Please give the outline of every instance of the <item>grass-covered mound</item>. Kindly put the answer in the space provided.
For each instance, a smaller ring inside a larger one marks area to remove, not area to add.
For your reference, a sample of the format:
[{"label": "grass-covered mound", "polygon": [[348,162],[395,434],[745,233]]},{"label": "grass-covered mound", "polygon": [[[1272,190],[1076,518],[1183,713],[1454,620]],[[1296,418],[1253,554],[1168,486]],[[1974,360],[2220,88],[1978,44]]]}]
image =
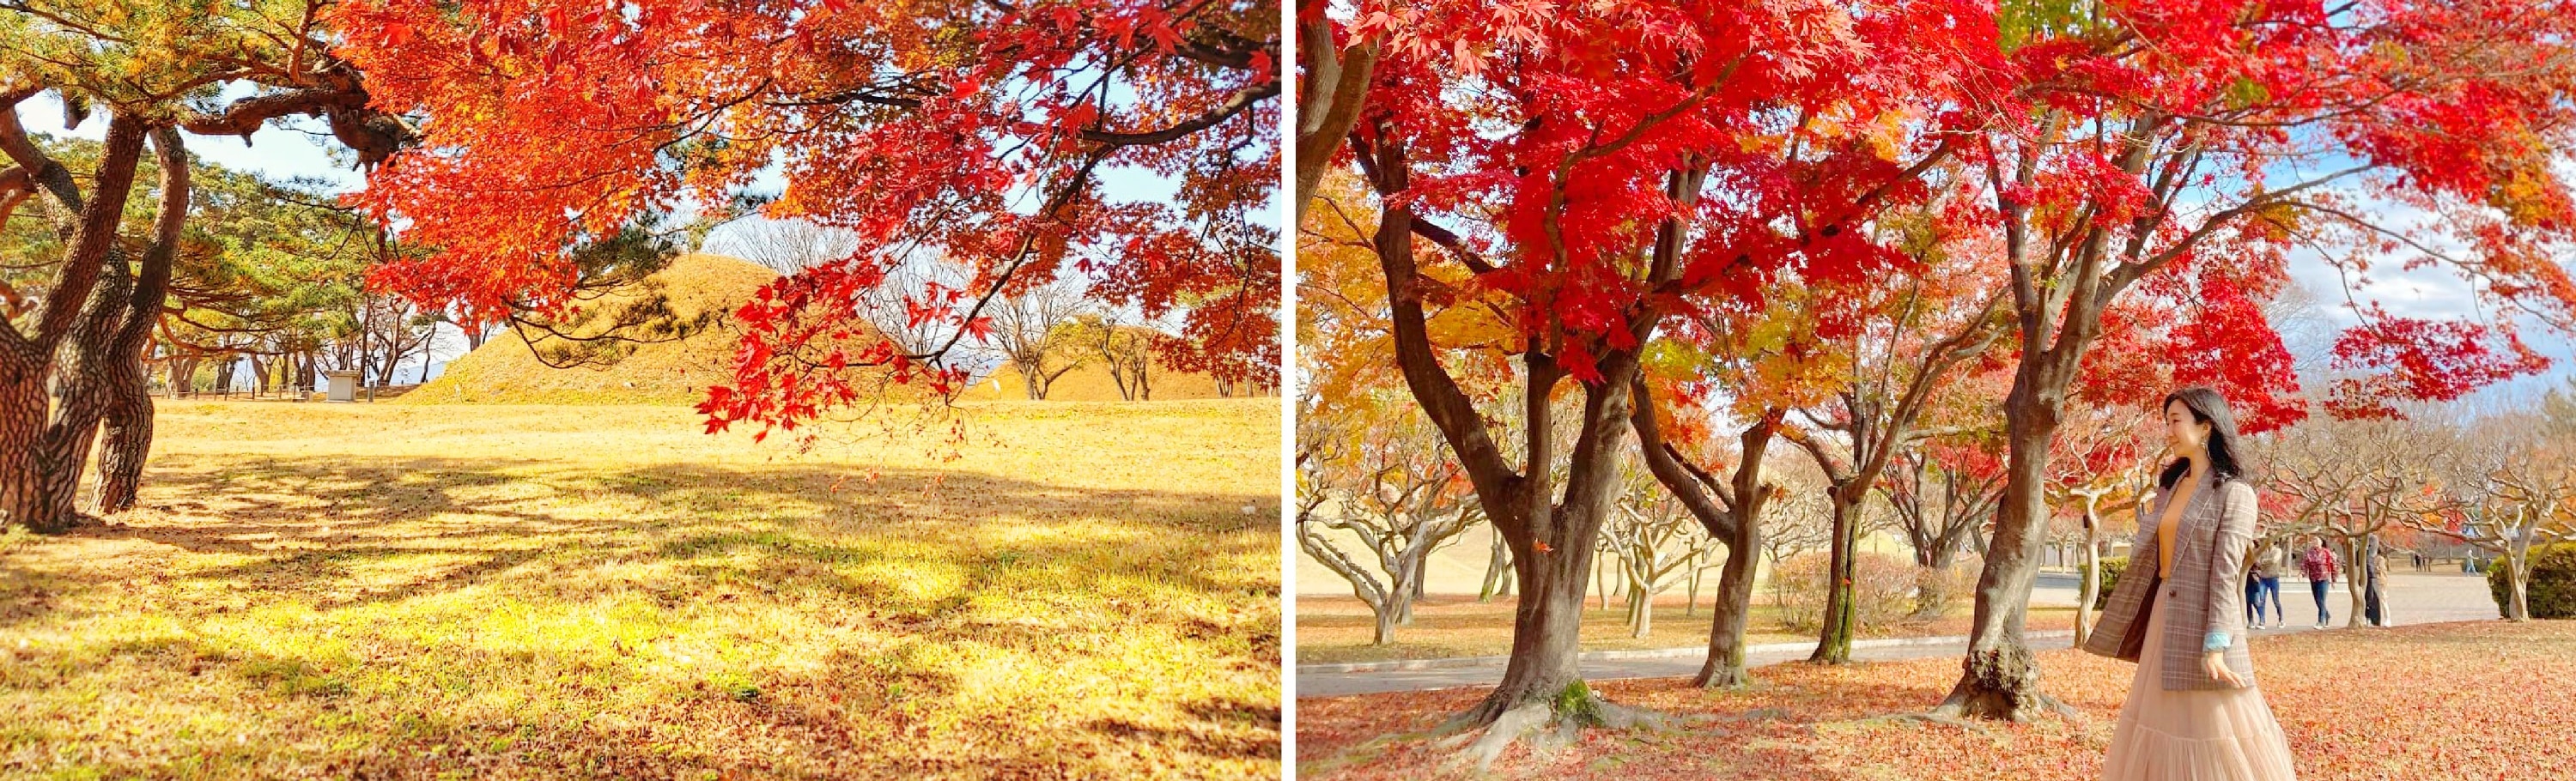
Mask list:
[{"label": "grass-covered mound", "polygon": [[[631,352],[611,362],[562,368],[547,365],[516,332],[501,331],[479,348],[451,363],[442,375],[400,399],[407,404],[487,403],[492,404],[692,404],[703,399],[706,387],[730,379],[730,360],[740,334],[726,322],[720,321],[681,340],[636,344]],[[655,277],[675,319],[687,321],[708,313],[725,315],[778,275],[762,266],[723,256],[695,254],[680,257]],[[614,294],[585,308],[596,314],[565,330],[585,337],[594,334],[623,297]]]},{"label": "grass-covered mound", "polygon": [[[472,352],[451,363],[440,377],[402,396],[402,404],[694,404],[704,399],[706,387],[731,379],[731,359],[740,335],[724,317],[777,275],[767,268],[725,256],[694,254],[681,257],[653,277],[659,295],[667,296],[671,320],[689,321],[711,313],[720,319],[685,339],[636,344],[622,357],[560,368],[547,364],[518,333],[504,330]],[[1121,395],[1104,361],[1087,355],[1084,362],[1054,382],[1048,401],[1120,401]],[[1212,375],[1178,371],[1155,361],[1148,370],[1151,400],[1221,399]],[[1026,400],[1022,378],[1006,366],[960,393],[961,401]],[[619,306],[646,292],[612,294],[585,307],[588,314],[564,330],[581,337],[603,332]],[[1243,397],[1251,391],[1238,385],[1233,395]],[[539,343],[545,348],[566,344],[558,340]]]}]

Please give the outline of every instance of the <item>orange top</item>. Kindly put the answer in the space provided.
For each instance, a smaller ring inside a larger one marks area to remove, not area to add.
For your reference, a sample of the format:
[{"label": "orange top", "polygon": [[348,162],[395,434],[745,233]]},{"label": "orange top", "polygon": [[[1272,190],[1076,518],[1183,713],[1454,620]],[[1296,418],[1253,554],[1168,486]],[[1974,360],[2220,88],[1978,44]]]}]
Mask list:
[{"label": "orange top", "polygon": [[2167,503],[2161,515],[2158,529],[2159,577],[2170,577],[2175,546],[2173,542],[2178,535],[2179,518],[2198,483],[2196,476],[2186,476],[2173,490],[2174,494]]}]

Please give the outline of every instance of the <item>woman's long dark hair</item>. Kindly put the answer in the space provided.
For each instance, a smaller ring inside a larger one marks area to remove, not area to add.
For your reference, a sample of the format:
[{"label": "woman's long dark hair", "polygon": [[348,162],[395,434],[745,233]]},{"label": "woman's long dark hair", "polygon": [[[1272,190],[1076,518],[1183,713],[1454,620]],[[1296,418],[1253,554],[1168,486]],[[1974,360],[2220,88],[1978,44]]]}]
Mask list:
[{"label": "woman's long dark hair", "polygon": [[[2237,455],[2237,428],[2230,409],[2223,396],[2212,388],[2196,386],[2177,390],[2167,395],[2159,407],[2159,416],[2176,401],[2181,401],[2198,422],[2210,423],[2212,429],[2206,448],[2215,482],[2221,484],[2241,476],[2241,470]],[[2169,489],[2189,473],[2189,458],[2176,459],[2162,470],[2159,481],[2159,489]]]}]

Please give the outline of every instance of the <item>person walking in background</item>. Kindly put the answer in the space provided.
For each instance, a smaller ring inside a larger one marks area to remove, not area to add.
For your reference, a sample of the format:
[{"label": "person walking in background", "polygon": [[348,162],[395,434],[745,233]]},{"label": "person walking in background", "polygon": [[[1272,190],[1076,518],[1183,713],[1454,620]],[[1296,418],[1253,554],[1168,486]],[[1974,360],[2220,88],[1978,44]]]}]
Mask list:
[{"label": "person walking in background", "polygon": [[2385,552],[2375,535],[2368,539],[2362,564],[2364,568],[2364,618],[2370,626],[2383,627],[2388,625],[2382,597]]},{"label": "person walking in background", "polygon": [[2301,566],[2310,583],[2317,611],[2317,618],[2313,628],[2322,629],[2326,628],[2331,617],[2327,604],[2328,587],[2340,573],[2339,563],[2335,554],[2327,545],[2323,536],[2312,537],[2312,545],[2301,558]]},{"label": "person walking in background", "polygon": [[2286,626],[2286,610],[2281,601],[2280,592],[2280,576],[2286,554],[2283,545],[2267,541],[2258,551],[2249,573],[2257,581],[2257,591],[2252,600],[2255,628],[2261,628],[2266,613],[2264,602],[2268,598],[2272,629]]},{"label": "person walking in background", "polygon": [[2246,556],[2249,565],[2245,571],[2243,586],[2245,594],[2244,614],[2248,629],[2258,629],[2263,627],[2263,608],[2260,603],[2261,595],[2261,582],[2252,564],[2259,559],[2259,548],[2248,552]]}]

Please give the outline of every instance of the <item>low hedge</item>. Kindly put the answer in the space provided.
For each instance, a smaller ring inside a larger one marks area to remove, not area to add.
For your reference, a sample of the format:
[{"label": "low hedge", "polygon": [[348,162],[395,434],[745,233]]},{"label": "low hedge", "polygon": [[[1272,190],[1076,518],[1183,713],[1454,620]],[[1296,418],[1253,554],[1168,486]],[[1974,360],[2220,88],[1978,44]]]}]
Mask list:
[{"label": "low hedge", "polygon": [[[2108,599],[2129,562],[2129,556],[2100,558],[2101,580],[2094,603],[2094,609],[2101,610],[2106,608]],[[2079,590],[2081,576],[2079,572]]]},{"label": "low hedge", "polygon": [[[2561,619],[2576,618],[2576,543],[2556,543],[2534,547],[2527,553],[2532,572],[2527,599],[2532,619]],[[2500,557],[2492,561],[2486,575],[2491,594],[2498,607],[2500,617],[2510,615],[2508,585],[2512,576],[2510,561]]]}]

